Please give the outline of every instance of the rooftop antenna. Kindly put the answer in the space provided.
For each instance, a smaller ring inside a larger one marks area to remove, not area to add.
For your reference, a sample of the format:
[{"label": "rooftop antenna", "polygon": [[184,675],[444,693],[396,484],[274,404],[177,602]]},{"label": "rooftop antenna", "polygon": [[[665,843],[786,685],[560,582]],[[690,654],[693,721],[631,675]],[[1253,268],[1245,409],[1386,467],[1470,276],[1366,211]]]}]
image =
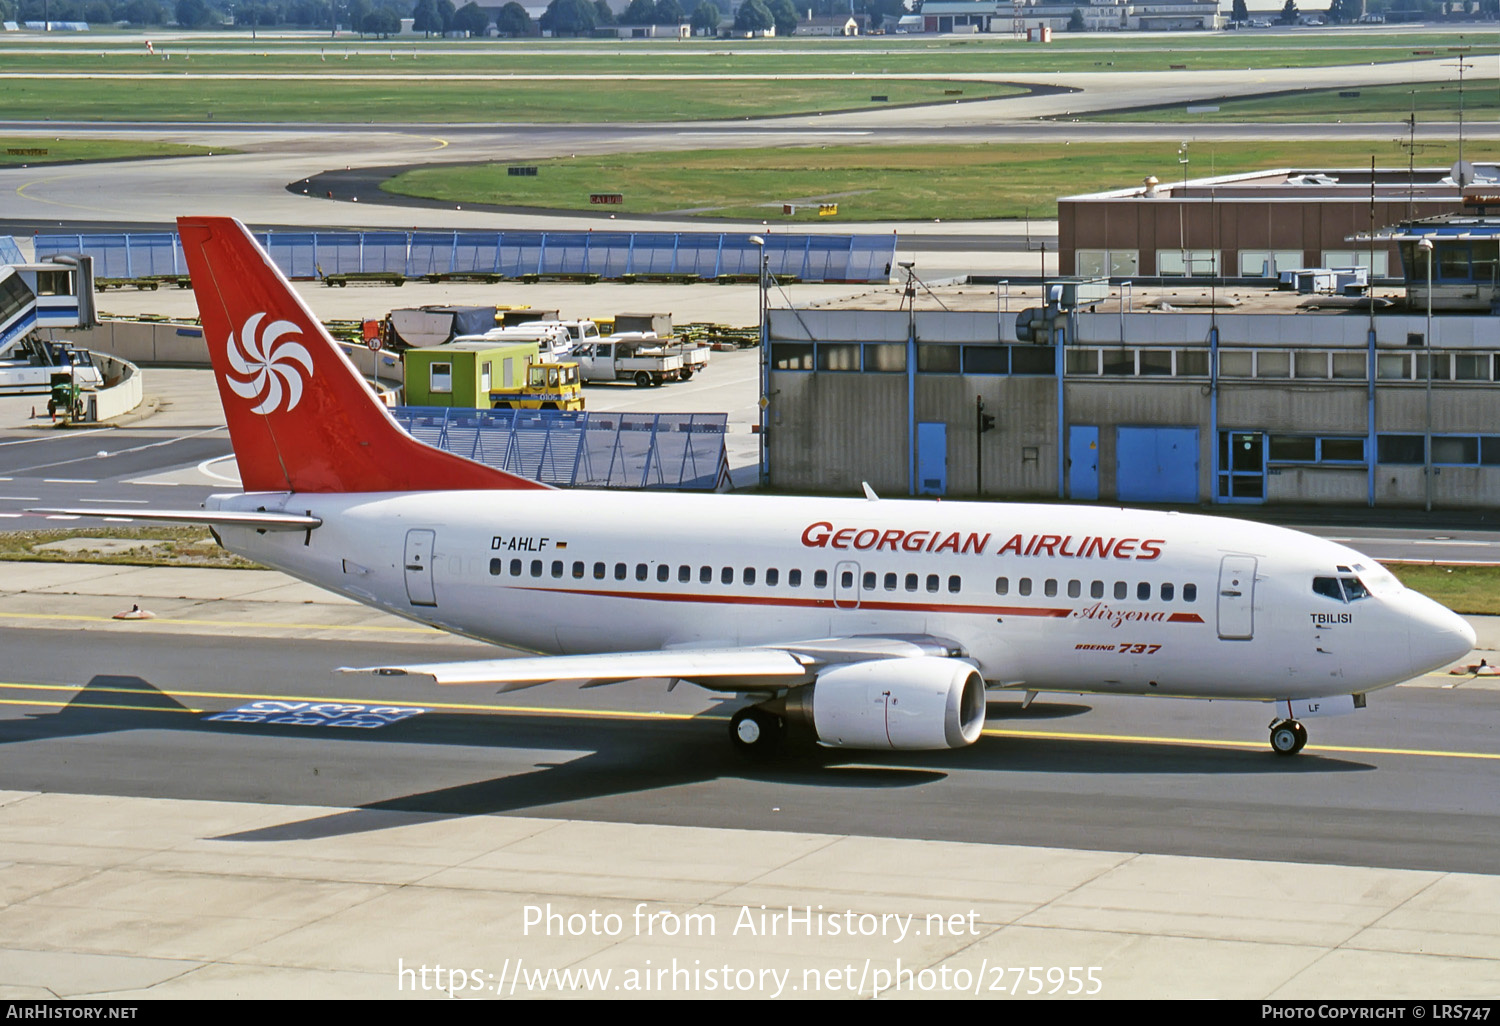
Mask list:
[{"label": "rooftop antenna", "polygon": [[1188,169],[1189,164],[1188,141],[1183,141],[1178,151],[1178,163],[1182,166],[1183,176],[1183,193],[1178,203],[1179,215],[1179,238],[1184,274],[1191,277],[1192,269],[1189,262],[1185,238],[1185,206],[1187,195]]},{"label": "rooftop antenna", "polygon": [[[1463,56],[1459,56],[1455,66],[1458,70],[1459,98],[1458,115],[1458,162],[1463,164],[1464,120],[1464,73],[1468,66]],[[1462,187],[1464,183],[1460,183],[1460,190]]]}]

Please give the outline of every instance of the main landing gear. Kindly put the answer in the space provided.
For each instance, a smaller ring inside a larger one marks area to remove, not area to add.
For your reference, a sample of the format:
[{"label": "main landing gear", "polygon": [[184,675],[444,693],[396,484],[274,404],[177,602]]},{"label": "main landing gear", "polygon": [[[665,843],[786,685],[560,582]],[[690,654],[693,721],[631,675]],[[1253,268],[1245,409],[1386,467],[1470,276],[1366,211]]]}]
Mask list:
[{"label": "main landing gear", "polygon": [[1289,719],[1285,720],[1273,721],[1270,728],[1270,743],[1274,752],[1279,755],[1288,756],[1298,754],[1304,747],[1308,738],[1306,728],[1298,721]]},{"label": "main landing gear", "polygon": [[731,719],[729,732],[732,744],[739,753],[749,758],[760,760],[777,755],[785,747],[787,724],[783,718],[761,707],[751,706],[738,710]]}]

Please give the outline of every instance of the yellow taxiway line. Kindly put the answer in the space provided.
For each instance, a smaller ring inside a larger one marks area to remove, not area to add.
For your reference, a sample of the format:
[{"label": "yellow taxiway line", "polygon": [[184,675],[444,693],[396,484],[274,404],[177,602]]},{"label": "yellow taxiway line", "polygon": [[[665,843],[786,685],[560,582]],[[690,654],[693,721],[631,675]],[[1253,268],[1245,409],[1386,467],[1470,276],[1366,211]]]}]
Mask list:
[{"label": "yellow taxiway line", "polygon": [[[130,694],[145,696],[159,695],[172,699],[218,699],[234,701],[300,702],[380,706],[409,705],[439,711],[495,713],[512,715],[667,722],[684,722],[697,720],[728,721],[728,716],[712,713],[679,713],[609,709],[586,709],[544,706],[521,706],[491,703],[430,702],[419,699],[407,701],[353,697],[277,695],[187,690],[142,690],[138,688],[14,682],[0,682],[0,691],[70,692],[75,696],[87,691],[89,695]],[[1265,743],[1237,740],[987,728],[982,732],[984,737],[1257,750],[1266,749]],[[1364,746],[1309,745],[1305,751],[1335,754],[1374,755],[1500,761],[1500,753],[1468,752]],[[149,706],[37,698],[0,698],[0,705],[53,709],[93,709],[150,712],[188,712],[196,715],[230,710],[190,708],[153,708]]]}]

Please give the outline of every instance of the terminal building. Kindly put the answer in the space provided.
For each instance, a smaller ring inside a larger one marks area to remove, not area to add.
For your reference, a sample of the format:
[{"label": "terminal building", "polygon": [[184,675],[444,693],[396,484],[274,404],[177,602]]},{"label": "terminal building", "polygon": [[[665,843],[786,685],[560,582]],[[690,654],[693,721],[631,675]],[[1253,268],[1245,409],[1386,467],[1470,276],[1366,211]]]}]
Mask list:
[{"label": "terminal building", "polygon": [[1047,2],[1043,0],[926,0],[921,6],[919,15],[901,21],[906,30],[933,33],[1009,33],[1019,35],[1034,28],[1045,28],[1053,32],[1066,31],[1076,11],[1083,20],[1085,31],[1141,30],[1152,31],[1214,30],[1221,27],[1223,19],[1214,0],[1156,0],[1152,2],[1135,2],[1131,0],[1085,0],[1081,2]]},{"label": "terminal building", "polygon": [[1219,279],[1148,288],[1108,278],[1079,279],[1042,286],[912,288],[846,305],[769,310],[766,439],[769,484],[787,490],[841,489],[857,494],[863,481],[885,494],[1196,504],[1321,504],[1353,506],[1479,508],[1500,505],[1500,322],[1493,313],[1500,252],[1500,219],[1476,214],[1413,220],[1348,246],[1377,246],[1393,253],[1399,287],[1339,287],[1343,279],[1329,272],[1300,275],[1301,292]]},{"label": "terminal building", "polygon": [[[1394,242],[1385,238],[1372,244],[1353,244],[1350,237],[1375,235],[1382,226],[1449,213],[1459,208],[1463,189],[1449,168],[1385,168],[1369,169],[1282,168],[1271,170],[1170,182],[1149,177],[1139,186],[1059,199],[1058,245],[1060,274],[1116,277],[1227,276],[1276,278],[1281,271],[1309,267],[1368,266],[1376,278],[1401,276]],[[1488,183],[1489,191],[1500,192],[1500,168],[1492,164],[1467,165],[1477,184]]]}]

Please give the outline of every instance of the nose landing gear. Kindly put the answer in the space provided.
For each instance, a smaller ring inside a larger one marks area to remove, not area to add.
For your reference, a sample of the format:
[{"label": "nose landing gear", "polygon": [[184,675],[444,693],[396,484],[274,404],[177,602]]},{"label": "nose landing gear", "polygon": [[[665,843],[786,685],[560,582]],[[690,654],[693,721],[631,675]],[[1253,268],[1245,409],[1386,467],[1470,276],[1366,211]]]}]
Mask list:
[{"label": "nose landing gear", "polygon": [[1273,751],[1279,755],[1288,756],[1298,754],[1304,747],[1308,738],[1306,729],[1298,720],[1286,719],[1272,722],[1270,729],[1270,743]]}]

